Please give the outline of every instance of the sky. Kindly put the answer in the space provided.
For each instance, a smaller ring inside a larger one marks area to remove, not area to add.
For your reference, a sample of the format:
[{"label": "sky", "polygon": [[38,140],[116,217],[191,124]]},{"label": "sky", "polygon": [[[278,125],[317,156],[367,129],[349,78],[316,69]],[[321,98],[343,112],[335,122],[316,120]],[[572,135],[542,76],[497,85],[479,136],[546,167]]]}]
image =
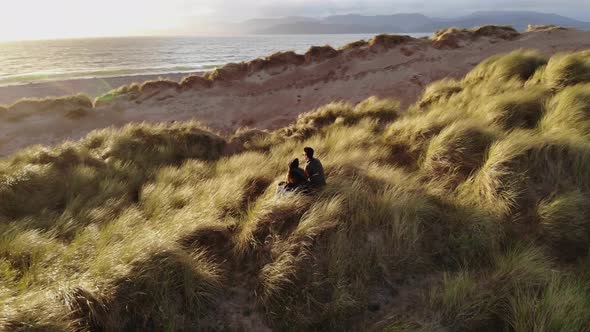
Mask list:
[{"label": "sky", "polygon": [[11,1],[3,0],[10,3],[3,5],[0,14],[0,40],[38,39],[107,36],[164,34],[185,31],[188,26],[196,33],[206,33],[213,22],[238,22],[252,18],[265,17],[300,16],[320,17],[329,15],[354,13],[367,15],[417,12],[432,16],[447,17],[467,14],[480,10],[528,10],[560,14],[590,22],[590,0],[483,0],[479,1],[469,0],[305,0],[123,0],[25,0]]}]

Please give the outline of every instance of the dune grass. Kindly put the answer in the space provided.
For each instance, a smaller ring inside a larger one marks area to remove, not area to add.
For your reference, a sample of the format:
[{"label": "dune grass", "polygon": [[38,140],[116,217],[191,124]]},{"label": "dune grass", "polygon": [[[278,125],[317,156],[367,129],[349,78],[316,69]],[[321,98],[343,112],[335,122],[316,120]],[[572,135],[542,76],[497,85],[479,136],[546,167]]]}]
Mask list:
[{"label": "dune grass", "polygon": [[125,85],[121,86],[115,89],[113,89],[102,95],[97,97],[94,102],[96,104],[103,102],[109,102],[115,99],[116,97],[124,95],[128,95],[131,100],[138,97],[140,93],[140,84],[136,83],[131,83],[133,84]]},{"label": "dune grass", "polygon": [[533,51],[515,51],[507,55],[497,55],[485,60],[465,76],[465,80],[469,82],[481,80],[509,80],[511,79],[526,80],[532,76],[539,67],[548,63],[546,58]]},{"label": "dune grass", "polygon": [[[268,133],[237,133],[231,141],[193,123],[166,125],[136,125],[93,132],[79,142],[69,142],[53,148],[33,147],[0,161],[0,330],[218,330],[222,329],[327,330],[446,331],[587,331],[590,324],[590,260],[588,256],[590,233],[590,148],[587,119],[589,83],[582,73],[574,78],[564,58],[581,64],[589,60],[590,52],[563,54],[550,59],[526,50],[486,60],[462,80],[447,80],[430,85],[409,112],[403,112],[396,101],[372,97],[356,105],[336,102],[300,116],[293,125]],[[326,169],[329,184],[312,194],[293,193],[277,197],[276,184],[283,180],[289,160],[301,156],[303,146],[313,146]],[[240,148],[228,147],[238,141]]]},{"label": "dune grass", "polygon": [[0,106],[0,117],[4,121],[16,121],[31,116],[36,116],[50,114],[57,114],[62,115],[65,119],[74,120],[84,117],[92,111],[93,107],[93,102],[86,94],[79,94],[77,95],[58,97],[36,98],[26,98],[20,99],[10,105]]}]

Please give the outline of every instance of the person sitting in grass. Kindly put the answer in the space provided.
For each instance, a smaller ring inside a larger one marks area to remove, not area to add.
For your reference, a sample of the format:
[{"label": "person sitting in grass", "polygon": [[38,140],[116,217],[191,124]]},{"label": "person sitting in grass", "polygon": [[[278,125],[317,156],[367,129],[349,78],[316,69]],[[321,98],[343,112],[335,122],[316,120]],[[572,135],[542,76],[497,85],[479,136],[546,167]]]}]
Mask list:
[{"label": "person sitting in grass", "polygon": [[304,147],[304,154],[306,161],[305,171],[305,175],[309,183],[313,187],[320,187],[326,185],[326,181],[323,166],[320,161],[320,160],[314,157],[314,149],[310,147]]},{"label": "person sitting in grass", "polygon": [[306,176],[304,170],[299,167],[299,159],[295,158],[289,165],[287,177],[287,181],[279,183],[278,192],[284,192],[293,191],[297,189],[304,189],[303,186],[307,185],[308,181]]}]

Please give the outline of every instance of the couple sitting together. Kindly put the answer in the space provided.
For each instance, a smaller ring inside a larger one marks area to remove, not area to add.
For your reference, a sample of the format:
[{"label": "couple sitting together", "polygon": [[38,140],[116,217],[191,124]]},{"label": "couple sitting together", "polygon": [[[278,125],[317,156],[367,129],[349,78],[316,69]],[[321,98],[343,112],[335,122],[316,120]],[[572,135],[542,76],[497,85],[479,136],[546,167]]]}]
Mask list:
[{"label": "couple sitting together", "polygon": [[299,159],[295,159],[290,163],[286,182],[279,183],[278,191],[281,192],[293,191],[298,189],[303,190],[324,186],[326,183],[323,167],[319,159],[314,158],[314,150],[310,147],[304,147],[304,155],[306,162],[305,169],[299,168]]}]

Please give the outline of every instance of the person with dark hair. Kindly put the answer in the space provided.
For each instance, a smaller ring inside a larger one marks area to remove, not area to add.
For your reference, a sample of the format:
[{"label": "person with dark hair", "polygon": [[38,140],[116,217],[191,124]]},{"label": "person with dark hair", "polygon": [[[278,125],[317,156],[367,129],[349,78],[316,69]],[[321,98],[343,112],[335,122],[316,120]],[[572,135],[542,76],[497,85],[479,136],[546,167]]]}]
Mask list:
[{"label": "person with dark hair", "polygon": [[314,157],[314,149],[310,147],[304,147],[304,154],[306,161],[305,171],[305,175],[308,180],[310,185],[315,187],[324,186],[326,182],[323,166],[320,161],[320,160]]},{"label": "person with dark hair", "polygon": [[307,183],[307,179],[305,173],[303,169],[299,167],[299,159],[295,158],[289,165],[289,167],[285,189],[290,190],[294,190]]},{"label": "person with dark hair", "polygon": [[276,192],[282,192],[293,191],[297,189],[304,189],[308,182],[305,174],[304,170],[299,167],[299,159],[295,158],[289,165],[287,176],[287,180],[285,183],[284,181],[279,183],[279,187]]}]

